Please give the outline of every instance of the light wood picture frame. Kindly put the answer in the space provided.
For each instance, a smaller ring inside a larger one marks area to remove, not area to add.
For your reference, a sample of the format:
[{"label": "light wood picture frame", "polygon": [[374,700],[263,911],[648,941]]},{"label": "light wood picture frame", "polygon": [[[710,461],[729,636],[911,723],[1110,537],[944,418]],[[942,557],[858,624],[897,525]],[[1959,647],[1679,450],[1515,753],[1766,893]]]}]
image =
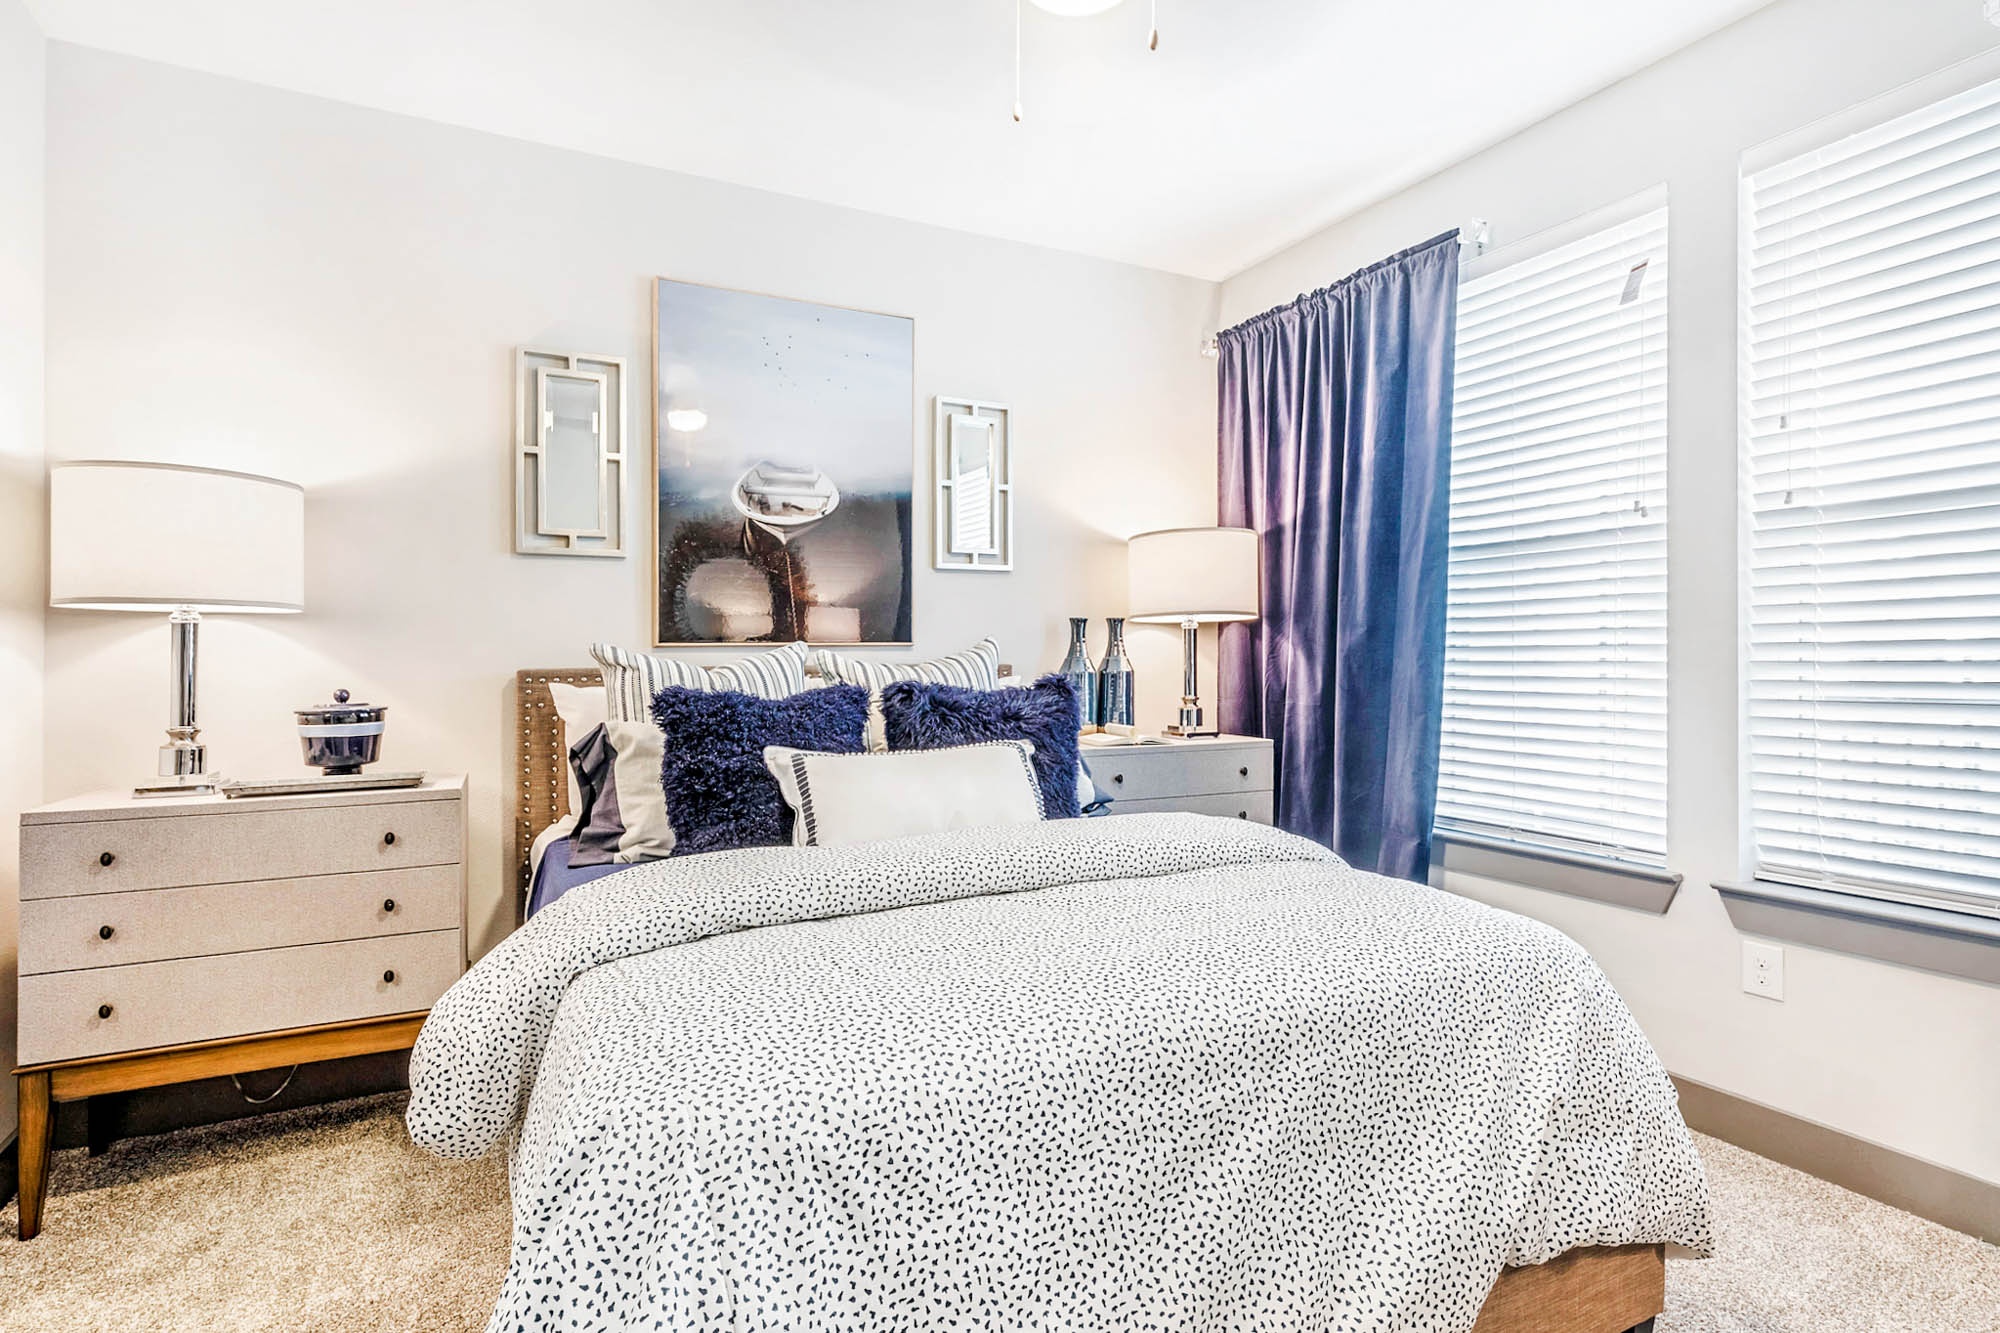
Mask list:
[{"label": "light wood picture frame", "polygon": [[914,366],[915,320],[909,317],[659,277],[652,281],[653,340],[652,429],[653,622],[656,647],[805,640],[816,644],[909,645],[913,636],[913,506],[917,453]]}]

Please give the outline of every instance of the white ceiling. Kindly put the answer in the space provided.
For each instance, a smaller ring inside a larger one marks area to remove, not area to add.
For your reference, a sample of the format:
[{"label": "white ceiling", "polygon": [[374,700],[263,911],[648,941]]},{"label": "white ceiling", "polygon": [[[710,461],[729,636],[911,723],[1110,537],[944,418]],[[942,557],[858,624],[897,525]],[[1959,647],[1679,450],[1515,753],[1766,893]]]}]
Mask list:
[{"label": "white ceiling", "polygon": [[1148,0],[1127,0],[1102,16],[1069,19],[1026,10],[1024,123],[1012,123],[1012,0],[184,0],[28,0],[49,37],[425,118],[883,213],[1217,280],[1754,10],[1765,0],[1157,0],[1161,45],[1145,50]]}]

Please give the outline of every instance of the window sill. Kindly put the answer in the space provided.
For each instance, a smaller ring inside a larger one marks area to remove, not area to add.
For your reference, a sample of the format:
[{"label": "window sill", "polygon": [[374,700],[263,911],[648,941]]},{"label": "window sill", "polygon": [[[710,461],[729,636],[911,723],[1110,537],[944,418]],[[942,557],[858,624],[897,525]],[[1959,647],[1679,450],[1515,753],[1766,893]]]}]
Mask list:
[{"label": "window sill", "polygon": [[1466,874],[1560,893],[1655,915],[1665,915],[1682,882],[1681,874],[1575,853],[1531,847],[1464,833],[1435,831],[1432,882],[1441,886],[1440,872]]},{"label": "window sill", "polygon": [[1743,932],[1871,958],[1993,984],[2000,984],[2000,919],[1946,909],[1876,899],[1849,893],[1762,880],[1715,883],[1734,925]]}]

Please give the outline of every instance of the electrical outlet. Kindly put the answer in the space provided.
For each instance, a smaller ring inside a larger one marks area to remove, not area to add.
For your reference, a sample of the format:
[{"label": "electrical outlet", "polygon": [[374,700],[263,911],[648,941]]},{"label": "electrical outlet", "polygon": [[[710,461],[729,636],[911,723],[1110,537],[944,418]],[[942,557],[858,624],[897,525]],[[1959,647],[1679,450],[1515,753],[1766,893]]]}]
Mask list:
[{"label": "electrical outlet", "polygon": [[1783,1001],[1784,977],[1784,955],[1782,947],[1774,944],[1745,940],[1742,946],[1742,987],[1745,992],[1774,1000]]}]

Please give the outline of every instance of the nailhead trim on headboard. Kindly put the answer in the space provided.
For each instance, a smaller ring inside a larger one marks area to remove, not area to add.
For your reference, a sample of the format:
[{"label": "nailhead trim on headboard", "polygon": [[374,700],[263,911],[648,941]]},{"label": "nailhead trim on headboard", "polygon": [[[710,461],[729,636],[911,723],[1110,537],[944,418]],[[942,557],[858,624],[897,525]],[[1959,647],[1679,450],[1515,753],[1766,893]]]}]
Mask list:
[{"label": "nailhead trim on headboard", "polygon": [[548,687],[553,681],[586,688],[602,684],[600,672],[594,667],[586,669],[531,669],[516,672],[517,730],[515,764],[518,792],[512,832],[512,860],[516,871],[518,911],[525,915],[531,870],[529,859],[534,837],[567,811],[566,757],[559,752],[560,723]]}]

